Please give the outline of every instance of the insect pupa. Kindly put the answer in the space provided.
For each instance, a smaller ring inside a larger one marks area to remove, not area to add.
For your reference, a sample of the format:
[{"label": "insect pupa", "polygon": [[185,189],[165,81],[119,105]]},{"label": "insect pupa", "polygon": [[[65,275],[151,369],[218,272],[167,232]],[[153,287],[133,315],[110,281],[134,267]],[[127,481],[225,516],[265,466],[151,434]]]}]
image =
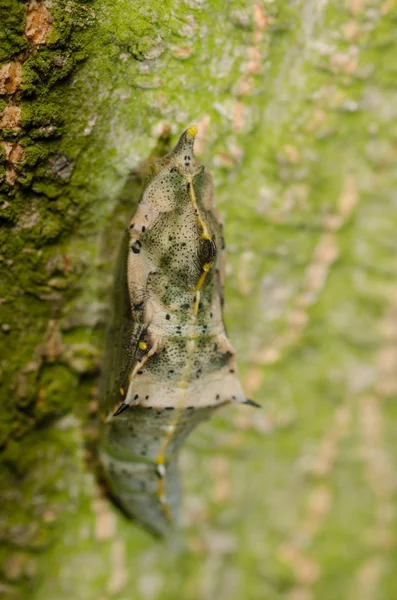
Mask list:
[{"label": "insect pupa", "polygon": [[193,149],[197,128],[191,125],[181,136],[175,148],[156,164],[156,172],[144,191],[124,237],[115,279],[114,298],[107,337],[100,394],[101,428],[100,457],[111,493],[125,512],[153,531],[162,535],[178,522],[180,499],[178,456],[182,443],[193,428],[220,407],[232,403],[256,404],[246,399],[237,375],[235,352],[226,334],[222,315],[224,291],[225,251],[221,220],[215,209],[212,177],[196,160]]}]

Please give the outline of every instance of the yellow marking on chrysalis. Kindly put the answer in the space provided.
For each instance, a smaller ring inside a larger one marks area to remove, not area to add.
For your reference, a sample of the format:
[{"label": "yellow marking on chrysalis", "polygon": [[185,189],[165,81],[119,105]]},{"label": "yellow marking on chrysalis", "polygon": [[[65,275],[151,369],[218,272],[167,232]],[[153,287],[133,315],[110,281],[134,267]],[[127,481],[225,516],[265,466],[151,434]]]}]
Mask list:
[{"label": "yellow marking on chrysalis", "polygon": [[129,376],[129,384],[131,384],[135,377],[138,371],[142,369],[143,365],[144,366],[151,356],[157,352],[158,346],[157,342],[155,342],[152,346],[148,353],[144,355],[141,359],[136,362]]},{"label": "yellow marking on chrysalis", "polygon": [[145,351],[147,348],[147,343],[144,341],[140,341],[138,345],[139,349],[143,351]]},{"label": "yellow marking on chrysalis", "polygon": [[163,513],[166,520],[169,524],[172,524],[172,519],[164,488],[163,479],[160,479],[159,482],[158,490],[157,490],[156,494],[160,501]]},{"label": "yellow marking on chrysalis", "polygon": [[200,291],[197,290],[195,294],[193,305],[192,316],[193,320],[194,319],[197,317],[200,300]]},{"label": "yellow marking on chrysalis", "polygon": [[192,204],[199,225],[202,230],[201,238],[211,241],[211,237],[210,237],[208,229],[200,213],[198,208],[197,201],[193,185],[191,176],[188,181],[189,198]]},{"label": "yellow marking on chrysalis", "polygon": [[195,287],[195,290],[198,291],[200,290],[202,286],[211,267],[212,263],[207,263],[203,265],[203,271]]},{"label": "yellow marking on chrysalis", "polygon": [[125,394],[125,392],[123,388],[121,386],[119,390],[119,391],[122,396],[126,395]]},{"label": "yellow marking on chrysalis", "polygon": [[188,136],[193,137],[194,137],[197,135],[198,131],[198,127],[196,125],[192,125],[187,128],[187,132]]},{"label": "yellow marking on chrysalis", "polygon": [[165,459],[164,452],[168,444],[168,441],[166,437],[166,443],[163,444],[163,448],[159,451],[161,452],[156,459],[158,480],[157,478],[157,487],[156,494],[161,504],[162,510],[165,518],[168,523],[172,525],[172,518],[167,500],[165,493],[165,487],[164,483],[166,472],[164,464],[165,464]]}]

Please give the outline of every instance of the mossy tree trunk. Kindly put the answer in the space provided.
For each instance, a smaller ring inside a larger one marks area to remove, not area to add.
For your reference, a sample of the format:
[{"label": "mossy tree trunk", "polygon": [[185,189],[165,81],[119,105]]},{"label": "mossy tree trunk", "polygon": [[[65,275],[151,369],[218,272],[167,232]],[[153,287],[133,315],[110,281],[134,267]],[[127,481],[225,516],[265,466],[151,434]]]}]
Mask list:
[{"label": "mossy tree trunk", "polygon": [[[0,442],[3,449],[0,471],[1,598],[43,600],[182,599],[392,600],[396,599],[397,481],[396,473],[397,311],[396,101],[397,55],[395,44],[396,8],[392,0],[297,1],[199,0],[91,0],[1,1],[0,64],[0,124],[2,128],[1,215],[0,367],[1,371]],[[218,208],[225,215],[228,256],[226,319],[238,356],[247,395],[264,405],[263,411],[229,409],[193,435],[183,456],[185,487],[183,544],[159,543],[122,517],[101,493],[84,445],[95,436],[96,387],[114,254],[137,193],[136,180],[128,175],[169,135],[175,136],[193,121],[199,126],[198,154],[215,176]]]}]

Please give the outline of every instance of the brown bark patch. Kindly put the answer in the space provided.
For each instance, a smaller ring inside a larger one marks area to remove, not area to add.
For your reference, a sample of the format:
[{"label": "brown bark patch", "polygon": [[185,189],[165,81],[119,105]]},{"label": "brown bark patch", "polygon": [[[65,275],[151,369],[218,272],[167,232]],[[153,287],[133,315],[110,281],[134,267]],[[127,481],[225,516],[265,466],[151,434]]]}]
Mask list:
[{"label": "brown bark patch", "polygon": [[44,4],[44,3],[34,0],[27,5],[27,14],[25,30],[25,35],[29,42],[33,44],[44,44],[46,41],[52,29],[53,17]]},{"label": "brown bark patch", "polygon": [[0,115],[0,128],[11,129],[17,131],[21,130],[21,123],[20,119],[21,115],[21,108],[17,106],[12,105],[8,105],[3,111]]},{"label": "brown bark patch", "polygon": [[9,185],[14,185],[16,180],[17,174],[14,168],[6,168],[6,183]]},{"label": "brown bark patch", "polygon": [[3,147],[5,151],[5,156],[6,160],[13,164],[17,164],[22,161],[23,153],[23,148],[20,144],[2,141],[0,142]]},{"label": "brown bark patch", "polygon": [[14,185],[17,177],[17,172],[14,167],[22,161],[24,149],[20,144],[2,141],[0,143],[3,148],[4,148],[6,164],[5,168],[6,172],[6,183],[9,185]]},{"label": "brown bark patch", "polygon": [[3,65],[0,69],[0,94],[12,94],[16,92],[20,87],[21,79],[21,64],[16,61],[12,61]]}]

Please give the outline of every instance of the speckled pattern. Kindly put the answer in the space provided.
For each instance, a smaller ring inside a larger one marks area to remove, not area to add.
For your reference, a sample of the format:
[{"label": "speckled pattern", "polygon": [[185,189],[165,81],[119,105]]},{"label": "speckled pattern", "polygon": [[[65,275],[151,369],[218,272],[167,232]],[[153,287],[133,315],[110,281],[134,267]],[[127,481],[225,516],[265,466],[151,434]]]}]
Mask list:
[{"label": "speckled pattern", "polygon": [[115,284],[113,312],[108,334],[101,389],[102,441],[101,457],[111,490],[124,510],[158,533],[164,534],[178,519],[179,494],[177,456],[182,442],[193,428],[220,406],[229,403],[243,403],[245,397],[237,376],[233,349],[226,335],[222,317],[224,266],[224,245],[221,221],[214,208],[212,178],[195,160],[193,149],[196,127],[190,127],[183,134],[173,151],[157,163],[157,171],[143,194],[137,209],[130,221],[121,250]]}]

